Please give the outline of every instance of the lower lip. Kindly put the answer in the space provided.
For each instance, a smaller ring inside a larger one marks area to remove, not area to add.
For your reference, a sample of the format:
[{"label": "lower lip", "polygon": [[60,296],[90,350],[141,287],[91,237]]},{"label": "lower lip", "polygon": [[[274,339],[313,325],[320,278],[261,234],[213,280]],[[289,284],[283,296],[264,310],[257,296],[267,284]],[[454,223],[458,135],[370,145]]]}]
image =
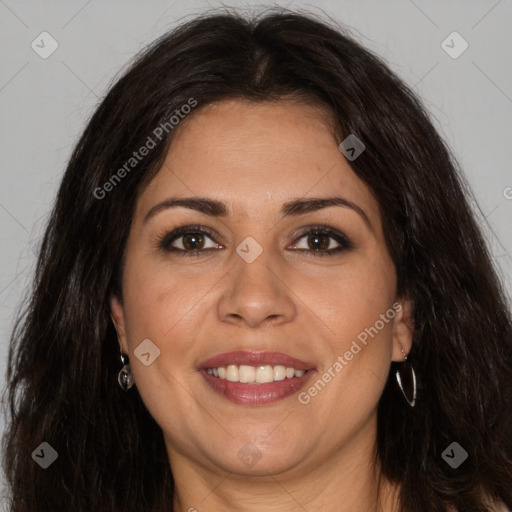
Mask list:
[{"label": "lower lip", "polygon": [[298,392],[304,386],[306,382],[315,371],[311,370],[307,371],[302,377],[295,377],[263,384],[249,384],[237,382],[232,382],[225,379],[221,379],[207,373],[206,369],[201,369],[200,372],[208,384],[212,387],[214,391],[235,403],[255,406],[268,404],[288,397]]}]

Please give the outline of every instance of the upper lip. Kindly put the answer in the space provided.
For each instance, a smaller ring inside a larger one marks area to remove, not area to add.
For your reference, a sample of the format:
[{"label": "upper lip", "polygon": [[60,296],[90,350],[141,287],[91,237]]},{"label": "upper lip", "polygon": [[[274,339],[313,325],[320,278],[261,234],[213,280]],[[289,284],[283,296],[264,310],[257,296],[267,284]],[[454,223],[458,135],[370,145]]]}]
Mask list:
[{"label": "upper lip", "polygon": [[297,370],[308,370],[314,368],[312,364],[280,352],[256,351],[235,351],[218,354],[200,363],[199,369],[206,368],[215,368],[232,364],[237,365],[247,365],[251,366],[270,365],[282,365],[288,367],[292,367]]}]

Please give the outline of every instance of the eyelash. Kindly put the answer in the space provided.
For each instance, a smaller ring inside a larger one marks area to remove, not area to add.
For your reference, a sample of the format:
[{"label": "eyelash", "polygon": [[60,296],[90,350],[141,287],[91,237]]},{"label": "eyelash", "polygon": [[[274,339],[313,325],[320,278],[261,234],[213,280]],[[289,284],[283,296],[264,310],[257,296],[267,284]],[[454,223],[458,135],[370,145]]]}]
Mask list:
[{"label": "eyelash", "polygon": [[[158,248],[165,252],[171,252],[181,256],[190,257],[199,257],[203,253],[207,251],[215,250],[214,248],[187,250],[170,247],[171,243],[180,238],[188,234],[196,234],[207,235],[213,242],[217,243],[214,238],[214,234],[211,230],[200,225],[191,225],[178,228],[170,232],[166,231],[158,237]],[[354,245],[345,234],[326,226],[317,225],[315,226],[309,226],[307,231],[300,234],[297,238],[297,240],[313,234],[317,234],[327,235],[341,245],[336,248],[327,250],[299,249],[299,251],[308,252],[315,256],[331,256],[340,252],[353,249]]]}]

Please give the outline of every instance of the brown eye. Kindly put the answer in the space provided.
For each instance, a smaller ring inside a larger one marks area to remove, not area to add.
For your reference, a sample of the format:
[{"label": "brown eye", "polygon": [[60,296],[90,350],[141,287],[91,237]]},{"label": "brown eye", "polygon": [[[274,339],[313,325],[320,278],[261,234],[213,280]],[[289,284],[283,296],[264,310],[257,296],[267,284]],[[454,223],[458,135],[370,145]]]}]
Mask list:
[{"label": "brown eye", "polygon": [[199,233],[190,233],[181,237],[182,239],[182,245],[187,249],[194,250],[203,248],[204,243],[205,241],[203,236]]},{"label": "brown eye", "polygon": [[[167,252],[172,252],[181,255],[200,256],[202,253],[223,247],[215,242],[213,233],[201,226],[187,226],[177,229],[167,234],[161,238],[158,244],[159,248]],[[311,228],[297,239],[300,240],[305,239],[305,247],[295,246],[292,248],[317,256],[327,256],[351,249],[354,247],[350,240],[342,233],[329,227],[323,226]]]},{"label": "brown eye", "polygon": [[348,237],[342,233],[329,227],[323,226],[311,228],[300,236],[297,240],[305,239],[305,247],[293,246],[297,249],[311,254],[315,256],[326,256],[336,254],[354,247]]},{"label": "brown eye", "polygon": [[329,236],[322,234],[318,234],[310,234],[307,238],[309,246],[312,250],[327,250],[330,244]]},{"label": "brown eye", "polygon": [[[158,245],[161,249],[169,252],[184,253],[189,253],[194,254],[221,247],[215,243],[212,234],[199,226],[186,226],[175,230],[165,235],[160,241]],[[210,245],[206,245],[210,242]]]}]

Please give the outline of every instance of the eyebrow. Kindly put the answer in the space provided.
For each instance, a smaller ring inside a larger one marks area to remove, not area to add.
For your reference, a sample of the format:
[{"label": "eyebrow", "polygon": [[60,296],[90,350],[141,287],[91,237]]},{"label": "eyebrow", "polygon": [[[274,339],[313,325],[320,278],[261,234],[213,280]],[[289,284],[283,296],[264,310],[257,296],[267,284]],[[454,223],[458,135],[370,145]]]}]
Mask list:
[{"label": "eyebrow", "polygon": [[[363,209],[353,202],[342,197],[329,197],[325,198],[317,198],[299,199],[284,203],[280,211],[282,218],[292,216],[298,216],[335,206],[348,208],[353,210],[360,216],[371,231],[374,231],[372,224]],[[204,197],[179,198],[171,197],[153,206],[144,217],[143,222],[145,224],[158,213],[169,208],[181,207],[190,209],[212,217],[217,217],[224,218],[231,214],[230,210],[226,203],[216,200]]]}]

